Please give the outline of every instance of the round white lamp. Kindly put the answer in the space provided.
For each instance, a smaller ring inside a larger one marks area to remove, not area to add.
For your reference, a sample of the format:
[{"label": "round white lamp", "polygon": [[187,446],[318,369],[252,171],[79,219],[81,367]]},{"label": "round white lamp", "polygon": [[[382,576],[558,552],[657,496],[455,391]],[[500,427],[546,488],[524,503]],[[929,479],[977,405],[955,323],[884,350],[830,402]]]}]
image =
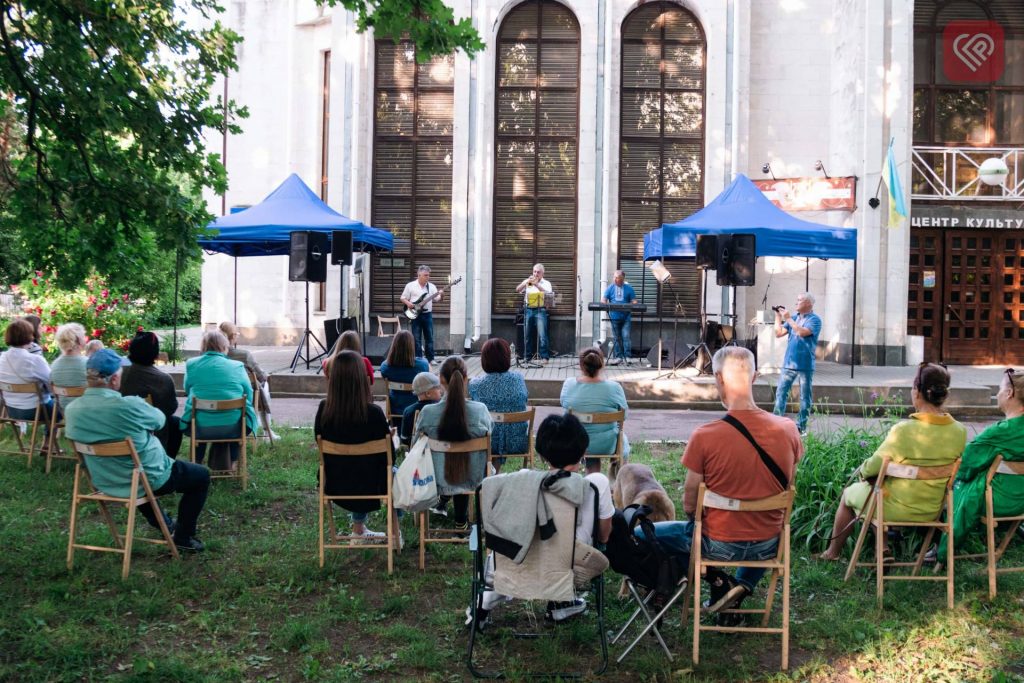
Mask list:
[{"label": "round white lamp", "polygon": [[991,186],[1000,186],[1004,184],[1009,172],[1007,165],[1004,159],[999,157],[993,157],[985,160],[979,167],[978,172],[978,176],[982,183]]}]

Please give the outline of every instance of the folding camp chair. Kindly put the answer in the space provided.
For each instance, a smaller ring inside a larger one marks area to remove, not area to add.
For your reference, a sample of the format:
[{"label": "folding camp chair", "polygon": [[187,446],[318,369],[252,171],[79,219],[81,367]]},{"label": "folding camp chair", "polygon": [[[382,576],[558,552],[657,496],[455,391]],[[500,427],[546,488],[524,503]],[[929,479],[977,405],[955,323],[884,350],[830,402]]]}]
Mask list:
[{"label": "folding camp chair", "polygon": [[257,415],[262,429],[262,433],[258,434],[254,432],[250,436],[253,443],[253,449],[257,444],[257,439],[262,438],[266,438],[272,446],[274,442],[274,438],[266,411],[263,405],[262,388],[256,377],[254,372],[250,369],[246,367],[246,372],[253,390],[253,408]]},{"label": "folding camp chair", "polygon": [[[30,467],[35,450],[37,432],[45,417],[42,394],[36,383],[14,384],[0,382],[0,399],[3,403],[2,412],[0,412],[0,433],[4,424],[11,427],[18,445],[18,451],[6,449],[0,451],[0,453],[14,455],[27,456],[27,466]],[[35,395],[37,399],[34,417],[30,419],[14,418],[9,415],[7,400],[8,396],[17,394],[30,394]],[[31,431],[29,447],[26,453],[20,428],[22,424],[31,424]]]},{"label": "folding camp chair", "polygon": [[570,409],[570,413],[577,417],[585,425],[593,425],[618,423],[618,431],[615,450],[610,454],[599,454],[585,453],[585,458],[609,460],[609,478],[614,479],[620,467],[624,464],[623,447],[623,441],[625,414],[625,410],[609,412],[588,413]]},{"label": "folding camp chair", "polygon": [[[878,606],[883,607],[884,581],[941,581],[947,584],[947,607],[952,609],[954,600],[954,554],[952,534],[953,506],[952,485],[960,463],[959,459],[949,465],[929,467],[892,463],[887,456],[883,461],[875,485],[865,505],[861,520],[862,526],[845,577],[848,582],[857,567],[874,567],[876,574],[876,585]],[[927,481],[941,480],[945,482],[943,502],[932,521],[922,522],[908,522],[885,519],[883,489],[886,478]],[[888,529],[896,527],[918,527],[928,529],[915,562],[884,562],[884,552]],[[946,575],[919,576],[926,554],[936,530],[948,534]],[[858,562],[869,527],[875,530],[875,562]],[[884,568],[911,567],[911,575],[886,575]]]},{"label": "folding camp chair", "polygon": [[[174,558],[178,559],[179,555],[156,497],[140,461],[131,438],[116,442],[93,444],[73,443],[77,461],[75,466],[67,558],[68,570],[73,569],[74,551],[80,549],[101,552],[111,552],[123,555],[122,568],[122,579],[127,579],[130,569],[132,548],[135,540],[160,545],[166,545]],[[113,496],[99,490],[93,485],[85,456],[100,458],[131,458],[133,466],[130,484],[130,494],[126,497]],[[95,502],[99,505],[101,514],[113,535],[116,547],[88,545],[76,542],[80,505],[84,502]],[[137,507],[146,503],[150,504],[160,527],[162,539],[134,538],[134,530]],[[108,504],[127,506],[128,516],[125,534],[121,534],[113,520]],[[140,498],[138,492],[140,482],[144,489],[144,496]],[[84,488],[91,493],[82,493],[83,487],[81,476],[85,472]]]},{"label": "folding camp chair", "polygon": [[[691,546],[693,599],[693,664],[699,664],[700,632],[705,631],[777,634],[781,636],[781,670],[788,669],[789,655],[790,581],[790,519],[795,493],[793,488],[770,497],[754,500],[739,500],[719,495],[711,491],[702,483],[699,488],[694,532]],[[702,557],[703,512],[706,507],[733,512],[758,512],[783,511],[783,524],[776,555],[773,559],[761,561],[749,560],[726,561]],[[761,568],[771,571],[764,608],[725,609],[719,614],[744,614],[761,615],[760,626],[722,626],[701,624],[701,581],[696,577],[703,577],[709,567],[722,568],[737,567]],[[768,627],[775,596],[776,587],[781,578],[782,586],[781,627]]]},{"label": "folding camp chair", "polygon": [[[393,573],[393,553],[398,547],[399,526],[392,499],[392,466],[393,460],[391,439],[386,437],[381,439],[353,445],[335,443],[318,438],[318,446],[320,454],[318,497],[319,497],[319,561],[321,569],[325,563],[325,549],[349,550],[354,549],[382,549],[387,551],[387,570],[389,575]],[[377,455],[382,453],[386,454],[386,476],[387,484],[386,493],[381,495],[329,495],[325,493],[325,458]],[[378,500],[384,503],[387,520],[387,530],[384,544],[360,544],[362,537],[351,535],[338,535],[335,522],[333,502],[337,500]],[[329,540],[325,541],[325,511],[328,524]]]},{"label": "folding camp chair", "polygon": [[[382,316],[377,316],[378,326],[378,337],[384,337],[395,336],[402,328],[401,316],[386,317]],[[391,332],[386,332],[384,325],[395,325]]]},{"label": "folding camp chair", "polygon": [[[201,399],[193,396],[192,401],[192,416],[190,422],[190,459],[191,463],[196,463],[196,446],[200,443],[212,444],[219,443],[239,443],[240,451],[236,470],[232,471],[229,464],[227,469],[213,469],[213,449],[207,448],[207,464],[210,469],[210,478],[240,478],[242,490],[246,489],[248,480],[247,461],[246,407],[247,402],[244,396],[236,399],[220,400]],[[239,435],[235,437],[212,439],[197,437],[197,417],[200,412],[210,414],[220,412],[229,412],[236,410],[240,412],[239,425]]]},{"label": "folding camp chair", "polygon": [[[465,537],[466,531],[455,529],[431,529],[428,511],[419,513],[419,569],[425,570],[426,557],[425,552],[427,543],[458,544],[469,544],[469,539]],[[471,452],[486,451],[488,463],[491,455],[490,444],[490,433],[484,436],[461,442],[447,442],[434,439],[429,439],[429,446],[432,452],[443,452],[446,458],[455,455],[459,457],[468,457]],[[414,433],[413,443],[417,435]],[[487,467],[483,476],[487,475]]]},{"label": "folding camp chair", "polygon": [[[49,427],[50,441],[50,447],[47,452],[45,472],[49,474],[53,458],[77,461],[77,457],[74,453],[66,454],[60,446],[59,433],[65,426],[63,418],[64,406],[61,401],[68,398],[76,398],[84,395],[85,387],[80,386],[70,387],[51,385],[51,392],[55,398],[54,408],[51,412]],[[58,413],[62,414],[58,420]]]},{"label": "folding camp chair", "polygon": [[[986,532],[986,552],[981,554],[955,555],[955,559],[985,559],[987,564],[989,599],[994,599],[997,594],[997,574],[1024,572],[1024,566],[1010,567],[997,567],[1007,547],[1024,519],[1024,515],[995,517],[992,481],[997,476],[1024,476],[1024,462],[1004,460],[1002,455],[997,455],[986,475],[985,502],[985,512],[981,520]],[[1009,523],[1005,535],[997,545],[995,536],[996,526],[1000,523]]]},{"label": "folding camp chair", "polygon": [[[521,564],[516,564],[506,557],[493,553],[493,585],[488,585],[486,569],[488,550],[486,546],[479,492],[489,483],[486,478],[476,493],[476,518],[470,529],[470,548],[473,553],[473,571],[467,664],[473,676],[479,678],[504,678],[505,672],[483,668],[474,656],[480,636],[484,592],[492,589],[503,596],[514,599],[565,602],[574,600],[577,596],[573,567],[576,542],[575,533],[577,508],[560,496],[547,492],[543,494],[558,532],[541,541],[539,531],[535,531],[529,551]],[[599,676],[606,670],[608,661],[607,638],[604,625],[604,576],[600,574],[588,583],[595,600],[597,637],[601,652],[599,664],[593,671],[567,672],[515,672],[516,676],[552,678],[573,678]],[[537,638],[541,633],[524,633],[512,630],[515,638]]]},{"label": "folding camp chair", "polygon": [[515,412],[491,412],[490,415],[493,423],[506,425],[515,424],[527,424],[527,444],[526,451],[522,453],[515,453],[493,454],[489,457],[488,464],[497,458],[523,458],[523,468],[532,469],[534,464],[534,440],[533,427],[536,407],[529,406],[525,411]]}]

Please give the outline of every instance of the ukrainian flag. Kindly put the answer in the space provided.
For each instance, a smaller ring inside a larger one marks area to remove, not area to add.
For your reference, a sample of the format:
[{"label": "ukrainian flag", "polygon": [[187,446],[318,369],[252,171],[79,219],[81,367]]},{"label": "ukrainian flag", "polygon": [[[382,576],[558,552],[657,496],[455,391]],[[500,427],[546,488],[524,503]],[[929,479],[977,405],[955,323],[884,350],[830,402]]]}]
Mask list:
[{"label": "ukrainian flag", "polygon": [[886,158],[882,171],[882,178],[888,190],[889,200],[889,208],[888,227],[893,228],[901,226],[904,220],[908,215],[894,155],[894,139],[891,139]]}]

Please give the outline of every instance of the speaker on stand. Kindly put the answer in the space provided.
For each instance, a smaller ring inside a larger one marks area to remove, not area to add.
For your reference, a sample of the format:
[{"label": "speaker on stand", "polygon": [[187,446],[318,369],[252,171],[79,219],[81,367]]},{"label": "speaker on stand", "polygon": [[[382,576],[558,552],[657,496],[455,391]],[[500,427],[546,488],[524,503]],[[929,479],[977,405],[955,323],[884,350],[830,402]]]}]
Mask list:
[{"label": "speaker on stand", "polygon": [[[299,341],[291,363],[291,370],[293,374],[300,360],[305,362],[307,370],[311,363],[327,354],[327,350],[323,344],[309,328],[309,282],[326,282],[328,239],[326,234],[313,231],[295,231],[290,233],[289,256],[289,281],[305,281],[305,327]],[[311,357],[311,340],[321,349],[320,353]],[[305,346],[305,355],[303,355],[303,346]]]}]

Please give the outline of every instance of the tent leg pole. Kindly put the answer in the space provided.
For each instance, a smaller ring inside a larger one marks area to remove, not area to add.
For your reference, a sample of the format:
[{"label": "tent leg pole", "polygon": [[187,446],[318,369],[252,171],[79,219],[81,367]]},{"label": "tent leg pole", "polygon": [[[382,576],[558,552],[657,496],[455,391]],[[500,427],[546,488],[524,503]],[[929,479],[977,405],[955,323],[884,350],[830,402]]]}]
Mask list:
[{"label": "tent leg pole", "polygon": [[[646,258],[641,263],[641,269],[640,273],[641,279],[641,297],[640,301],[643,303],[646,302],[645,294],[646,276],[645,270],[646,268]],[[645,314],[641,311],[640,318],[639,350],[642,355],[643,343],[645,321],[644,318]],[[642,357],[639,362],[642,364]]]},{"label": "tent leg pole", "polygon": [[810,258],[808,257],[804,260],[806,261],[805,274],[805,291],[809,291],[809,270],[810,264],[809,266]]},{"label": "tent leg pole", "polygon": [[237,316],[237,305],[238,283],[238,264],[237,255],[233,259],[233,271],[234,269],[233,278],[234,279],[233,286],[233,314],[232,321],[237,326],[238,319]]},{"label": "tent leg pole", "polygon": [[854,269],[853,276],[852,307],[851,330],[851,352],[850,363],[851,379],[854,378],[854,367],[857,349],[856,324],[857,281],[857,259],[853,259],[853,265]]}]

